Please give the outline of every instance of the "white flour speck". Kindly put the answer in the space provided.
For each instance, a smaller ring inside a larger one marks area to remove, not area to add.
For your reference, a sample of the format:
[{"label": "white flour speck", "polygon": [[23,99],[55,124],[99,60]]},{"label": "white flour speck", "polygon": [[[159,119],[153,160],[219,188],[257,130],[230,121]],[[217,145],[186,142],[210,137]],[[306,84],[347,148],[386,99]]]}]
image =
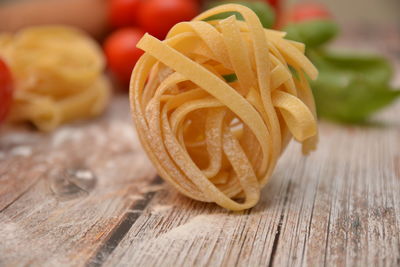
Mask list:
[{"label": "white flour speck", "polygon": [[18,146],[11,149],[10,153],[15,156],[20,156],[27,157],[31,155],[32,155],[32,148],[28,146]]},{"label": "white flour speck", "polygon": [[75,175],[76,177],[81,179],[88,180],[92,179],[94,177],[93,173],[87,170],[80,170],[75,173]]},{"label": "white flour speck", "polygon": [[60,129],[54,134],[54,135],[52,139],[52,145],[54,146],[58,146],[70,140],[76,140],[82,137],[82,133],[81,131],[71,127],[64,127]]}]

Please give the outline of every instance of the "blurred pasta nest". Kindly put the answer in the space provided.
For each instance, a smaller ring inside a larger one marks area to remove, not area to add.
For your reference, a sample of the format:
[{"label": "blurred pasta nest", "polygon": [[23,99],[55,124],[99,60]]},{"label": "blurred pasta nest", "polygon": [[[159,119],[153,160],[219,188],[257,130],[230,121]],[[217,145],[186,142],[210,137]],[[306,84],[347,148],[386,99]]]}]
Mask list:
[{"label": "blurred pasta nest", "polygon": [[31,121],[39,130],[48,131],[53,129],[65,122],[77,119],[95,116],[102,112],[106,106],[110,93],[110,85],[107,79],[103,74],[105,63],[101,49],[96,42],[79,30],[63,26],[36,26],[22,30],[15,34],[0,34],[0,57],[4,58],[10,67],[14,78],[15,85],[14,100],[9,118],[10,121]]},{"label": "blurred pasta nest", "polygon": [[[303,153],[307,154],[317,146],[317,128],[314,101],[306,75],[313,79],[317,77],[318,71],[304,55],[304,45],[284,39],[285,33],[263,28],[257,16],[249,9],[241,5],[229,4],[216,7],[204,12],[189,22],[183,22],[173,26],[164,42],[146,34],[137,45],[146,52],[134,67],[130,88],[132,113],[141,142],[149,157],[157,168],[160,175],[185,195],[197,200],[216,203],[230,210],[240,210],[252,207],[259,201],[261,189],[268,181],[280,155],[292,137],[303,144]],[[235,16],[214,20],[207,19],[228,12],[239,12],[245,21],[237,20]]]}]

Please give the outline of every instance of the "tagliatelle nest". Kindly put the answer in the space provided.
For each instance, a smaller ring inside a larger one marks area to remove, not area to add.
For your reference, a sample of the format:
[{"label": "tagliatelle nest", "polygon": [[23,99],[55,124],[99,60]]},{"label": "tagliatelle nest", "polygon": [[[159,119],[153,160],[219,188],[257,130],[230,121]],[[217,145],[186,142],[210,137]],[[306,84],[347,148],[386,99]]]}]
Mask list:
[{"label": "tagliatelle nest", "polygon": [[[228,4],[211,9],[199,15],[190,22],[179,23],[171,29],[165,41],[160,41],[149,35],[145,35],[137,46],[146,52],[137,63],[132,75],[130,93],[133,118],[143,146],[161,176],[172,184],[185,195],[197,200],[214,203],[231,210],[240,210],[252,207],[259,201],[261,189],[268,181],[279,157],[292,136],[298,141],[303,143],[303,152],[307,153],[316,147],[317,139],[317,129],[314,102],[305,74],[316,79],[317,70],[304,55],[304,45],[284,39],[284,33],[263,28],[257,16],[249,9],[240,5]],[[240,22],[233,16],[220,20],[202,21],[213,15],[231,11],[239,12],[245,20]]]},{"label": "tagliatelle nest", "polygon": [[50,131],[62,124],[73,120],[92,117],[100,114],[106,107],[111,91],[111,85],[103,73],[105,66],[103,54],[98,44],[83,32],[74,28],[63,26],[33,26],[24,29],[14,34],[0,34],[0,57],[4,58],[10,67],[13,75],[15,87],[13,102],[8,120],[15,122],[28,121],[34,124],[39,130]]}]

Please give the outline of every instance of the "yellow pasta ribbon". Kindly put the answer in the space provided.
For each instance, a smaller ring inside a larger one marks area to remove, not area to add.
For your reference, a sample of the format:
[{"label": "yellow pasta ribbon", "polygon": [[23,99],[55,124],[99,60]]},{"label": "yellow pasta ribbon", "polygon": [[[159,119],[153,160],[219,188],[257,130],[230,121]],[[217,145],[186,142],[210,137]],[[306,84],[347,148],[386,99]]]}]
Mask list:
[{"label": "yellow pasta ribbon", "polygon": [[[133,117],[141,143],[161,176],[177,188],[182,193],[196,200],[215,203],[230,210],[241,210],[253,207],[259,200],[262,187],[267,183],[280,156],[292,136],[298,141],[303,143],[303,154],[316,148],[317,138],[317,124],[313,97],[305,75],[313,79],[317,78],[318,72],[304,54],[304,45],[284,39],[284,33],[263,28],[257,16],[247,7],[234,4],[227,4],[206,11],[189,22],[179,23],[172,28],[164,41],[160,41],[146,33],[137,46],[145,51],[133,70],[130,87],[130,99]],[[233,16],[221,20],[203,21],[208,17],[230,11],[240,12],[245,21],[239,21]]]},{"label": "yellow pasta ribbon", "polygon": [[73,28],[62,26],[37,26],[27,28],[13,35],[9,34],[0,34],[0,57],[4,58],[10,66],[15,82],[14,102],[8,119],[13,122],[30,121],[40,130],[48,132],[63,123],[78,119],[96,116],[104,110],[110,96],[111,88],[110,83],[103,73],[105,66],[103,54],[97,43],[82,32]]}]

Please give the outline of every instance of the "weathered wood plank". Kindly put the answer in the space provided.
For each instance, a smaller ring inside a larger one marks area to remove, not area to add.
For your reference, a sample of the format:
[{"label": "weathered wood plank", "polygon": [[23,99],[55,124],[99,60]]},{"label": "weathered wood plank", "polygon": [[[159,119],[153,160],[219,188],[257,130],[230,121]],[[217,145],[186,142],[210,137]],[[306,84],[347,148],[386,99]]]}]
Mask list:
[{"label": "weathered wood plank", "polygon": [[[36,133],[28,133],[23,130],[16,133],[15,130],[10,130],[8,135],[5,131],[0,132],[1,136],[0,145],[0,159],[2,168],[0,170],[0,212],[14,201],[33,185],[43,173],[45,170],[40,165],[40,159],[33,157],[32,159],[33,147],[37,150],[36,143],[44,141]],[[24,174],[22,170],[29,171],[29,175]]]},{"label": "weathered wood plank", "polygon": [[5,129],[0,138],[1,150],[4,159],[0,161],[1,185],[0,201],[2,209],[0,213],[0,266],[28,265],[82,265],[89,259],[99,246],[105,242],[116,226],[120,224],[129,208],[139,201],[145,193],[155,189],[148,186],[155,177],[156,173],[139,146],[130,118],[127,96],[116,97],[109,113],[95,122],[62,127],[52,134],[43,135],[25,130],[8,132]]},{"label": "weathered wood plank", "polygon": [[250,211],[239,213],[231,213],[212,205],[195,202],[179,195],[173,190],[165,189],[157,193],[148,207],[119,245],[105,262],[104,266],[127,265],[132,264],[140,266],[208,266],[265,266],[269,265],[284,266],[299,266],[303,265],[316,266],[327,264],[354,266],[364,266],[374,264],[381,266],[394,266],[400,263],[400,178],[398,174],[400,149],[400,121],[396,115],[400,110],[400,104],[387,112],[386,118],[392,121],[394,125],[381,128],[338,127],[324,122],[321,128],[321,141],[319,150],[307,159],[299,155],[299,146],[292,144],[282,158],[270,184],[264,189],[262,202]]}]

